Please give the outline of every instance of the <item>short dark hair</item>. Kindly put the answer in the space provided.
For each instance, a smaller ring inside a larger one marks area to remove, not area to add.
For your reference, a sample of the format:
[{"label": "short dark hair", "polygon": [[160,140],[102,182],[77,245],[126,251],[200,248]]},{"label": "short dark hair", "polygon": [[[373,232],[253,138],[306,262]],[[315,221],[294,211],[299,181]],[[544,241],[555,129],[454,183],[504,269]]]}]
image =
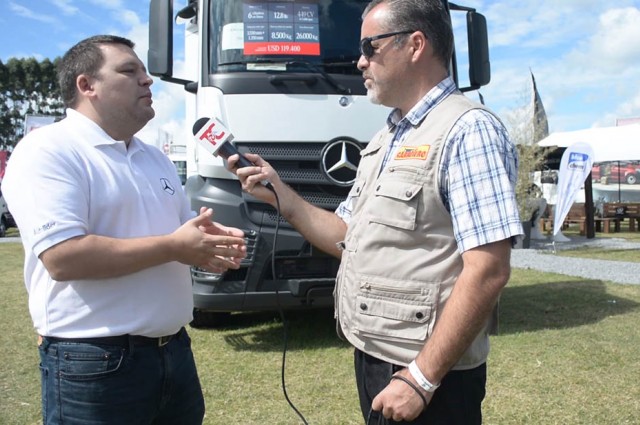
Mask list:
[{"label": "short dark hair", "polygon": [[449,68],[453,52],[453,32],[450,17],[443,0],[372,0],[363,11],[363,19],[375,7],[381,4],[388,4],[389,17],[382,32],[390,32],[404,30],[421,31],[430,42],[434,49],[435,54],[446,68]]},{"label": "short dark hair", "polygon": [[78,101],[77,97],[76,80],[79,75],[84,74],[95,77],[104,62],[103,54],[100,48],[101,44],[121,44],[133,49],[135,45],[132,41],[123,37],[112,35],[96,35],[83,40],[77,43],[66,52],[60,61],[57,68],[58,82],[62,99],[66,107],[74,107]]}]

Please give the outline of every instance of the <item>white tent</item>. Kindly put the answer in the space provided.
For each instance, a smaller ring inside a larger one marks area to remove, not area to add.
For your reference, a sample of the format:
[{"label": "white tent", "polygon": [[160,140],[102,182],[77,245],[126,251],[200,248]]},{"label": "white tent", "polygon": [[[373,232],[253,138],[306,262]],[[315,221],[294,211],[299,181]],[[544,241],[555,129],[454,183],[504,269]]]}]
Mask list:
[{"label": "white tent", "polygon": [[553,133],[539,142],[539,146],[550,147],[567,147],[577,142],[584,142],[592,147],[594,154],[593,162],[618,161],[627,161],[640,160],[640,124],[631,124],[622,126],[593,128],[567,132],[559,132]]},{"label": "white tent", "polygon": [[[584,143],[591,147],[593,154],[593,162],[622,161],[640,161],[640,123],[620,126],[594,128],[568,132],[559,132],[553,133],[539,142],[539,145],[545,147],[568,147],[580,142]],[[587,217],[593,213],[593,200],[586,202],[587,212]],[[585,194],[587,190],[591,191],[591,181],[585,182]],[[587,237],[593,237],[587,231]]]}]

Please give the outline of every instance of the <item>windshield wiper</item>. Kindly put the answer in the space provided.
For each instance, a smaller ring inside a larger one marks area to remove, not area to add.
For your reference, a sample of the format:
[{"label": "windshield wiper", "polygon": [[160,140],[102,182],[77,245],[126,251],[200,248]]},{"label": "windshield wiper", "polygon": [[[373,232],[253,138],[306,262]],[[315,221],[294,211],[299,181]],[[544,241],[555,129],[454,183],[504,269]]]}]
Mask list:
[{"label": "windshield wiper", "polygon": [[325,67],[324,68],[332,67],[357,66],[358,58],[349,60],[344,58],[330,58],[328,59],[324,59],[323,63],[318,65]]},{"label": "windshield wiper", "polygon": [[351,89],[346,87],[345,87],[327,73],[319,66],[307,61],[303,60],[296,60],[294,61],[287,62],[287,65],[302,65],[306,67],[310,70],[321,75],[331,86],[335,88],[338,93],[345,94],[351,94]]},{"label": "windshield wiper", "polygon": [[220,63],[217,65],[218,67],[223,66],[244,65],[253,64],[260,64],[264,63],[268,64],[275,63],[285,63],[285,61],[276,61],[272,59],[267,59],[261,58],[259,59],[243,60],[226,62]]},{"label": "windshield wiper", "polygon": [[225,62],[218,64],[218,67],[225,66],[241,65],[260,64],[282,64],[288,66],[302,65],[314,73],[321,75],[325,81],[335,89],[339,94],[351,94],[351,89],[344,86],[322,69],[322,66],[342,66],[355,64],[355,61],[341,62],[328,63],[321,65],[317,65],[308,61],[302,60],[290,60],[286,61],[281,59],[276,60],[267,58],[254,59],[237,61]]}]

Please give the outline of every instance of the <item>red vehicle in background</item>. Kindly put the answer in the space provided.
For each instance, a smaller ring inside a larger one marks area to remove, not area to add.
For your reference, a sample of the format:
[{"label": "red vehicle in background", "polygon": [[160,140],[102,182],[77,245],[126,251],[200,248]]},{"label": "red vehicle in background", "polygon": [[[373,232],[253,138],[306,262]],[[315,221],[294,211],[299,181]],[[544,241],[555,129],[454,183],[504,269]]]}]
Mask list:
[{"label": "red vehicle in background", "polygon": [[8,152],[6,151],[0,151],[0,181],[4,176],[5,170],[8,157]]},{"label": "red vehicle in background", "polygon": [[592,180],[595,182],[599,182],[604,184],[613,183],[624,183],[632,185],[637,184],[640,179],[640,163],[636,162],[629,162],[618,161],[614,162],[595,163],[592,168]]}]

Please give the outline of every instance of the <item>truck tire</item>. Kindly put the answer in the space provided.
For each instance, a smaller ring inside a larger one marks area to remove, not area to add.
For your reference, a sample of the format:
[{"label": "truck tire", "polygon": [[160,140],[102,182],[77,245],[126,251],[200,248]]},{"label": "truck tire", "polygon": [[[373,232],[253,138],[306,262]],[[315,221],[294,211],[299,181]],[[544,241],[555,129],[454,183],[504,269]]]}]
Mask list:
[{"label": "truck tire", "polygon": [[7,227],[6,219],[3,217],[1,217],[0,220],[0,237],[5,237],[6,233]]},{"label": "truck tire", "polygon": [[230,312],[210,312],[193,309],[193,319],[190,323],[191,327],[198,328],[213,328],[221,326],[227,323],[230,316]]}]

